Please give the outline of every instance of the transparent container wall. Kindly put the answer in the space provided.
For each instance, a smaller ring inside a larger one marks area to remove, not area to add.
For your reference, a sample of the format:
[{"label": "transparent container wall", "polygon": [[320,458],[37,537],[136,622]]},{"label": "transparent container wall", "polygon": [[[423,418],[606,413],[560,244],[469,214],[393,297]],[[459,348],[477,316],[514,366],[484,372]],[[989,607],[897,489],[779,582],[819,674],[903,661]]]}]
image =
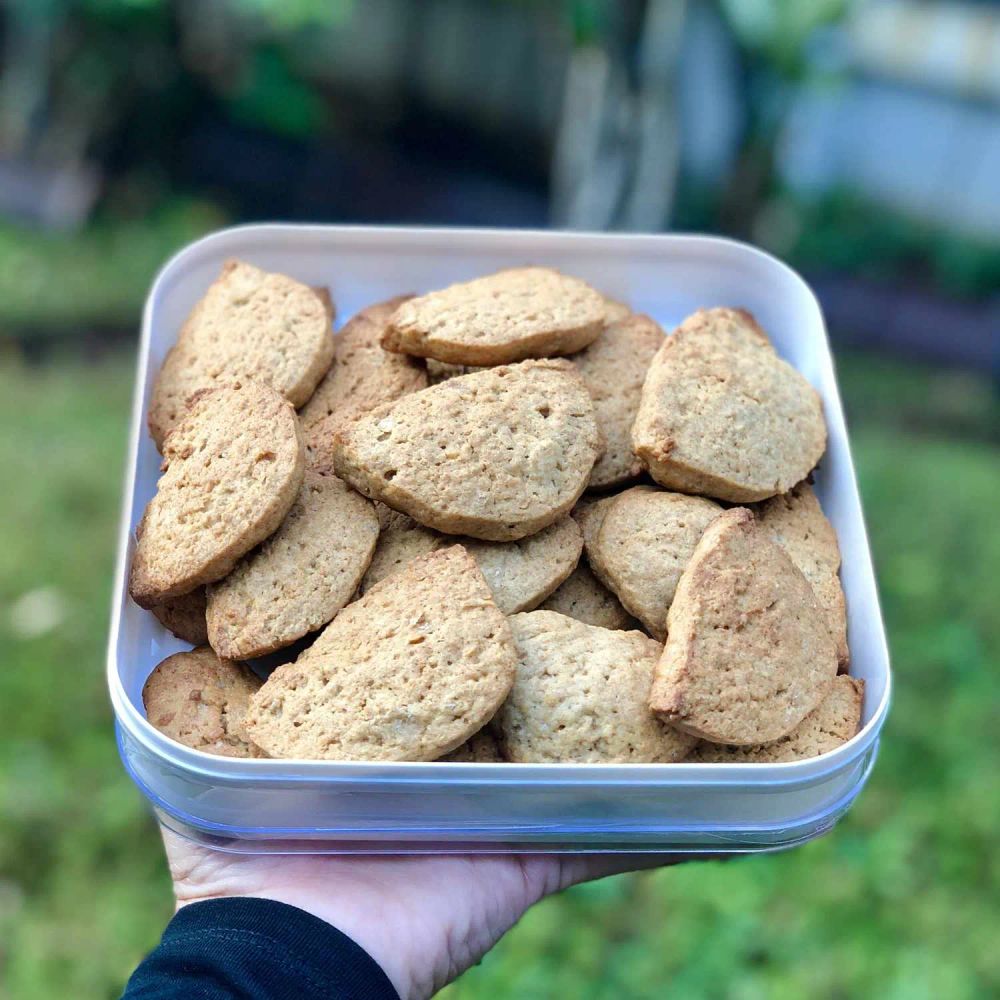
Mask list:
[{"label": "transparent container wall", "polygon": [[[714,853],[785,848],[807,840],[831,828],[860,791],[875,758],[875,746],[826,777],[789,784],[749,785],[707,790],[700,784],[675,785],[652,777],[646,781],[596,780],[568,782],[543,777],[507,783],[478,777],[442,784],[434,778],[277,782],[231,785],[181,772],[120,732],[120,749],[128,771],[170,827],[199,842],[233,851],[323,850],[325,844],[334,853],[367,849],[385,852],[612,850],[653,851],[677,850]],[[309,827],[297,819],[289,826],[289,817],[309,816]],[[194,812],[187,812],[178,804],[187,802]]]}]

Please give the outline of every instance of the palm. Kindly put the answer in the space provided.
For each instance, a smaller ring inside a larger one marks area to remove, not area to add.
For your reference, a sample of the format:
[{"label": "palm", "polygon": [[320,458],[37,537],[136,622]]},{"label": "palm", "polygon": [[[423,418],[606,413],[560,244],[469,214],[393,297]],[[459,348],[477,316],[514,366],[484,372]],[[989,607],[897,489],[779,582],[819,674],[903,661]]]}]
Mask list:
[{"label": "palm", "polygon": [[179,906],[202,899],[229,896],[257,896],[289,903],[320,917],[352,938],[378,961],[402,997],[427,997],[477,961],[536,901],[573,884],[641,867],[664,864],[664,858],[655,856],[577,855],[461,855],[430,856],[236,855],[211,852],[164,830],[164,839]]}]

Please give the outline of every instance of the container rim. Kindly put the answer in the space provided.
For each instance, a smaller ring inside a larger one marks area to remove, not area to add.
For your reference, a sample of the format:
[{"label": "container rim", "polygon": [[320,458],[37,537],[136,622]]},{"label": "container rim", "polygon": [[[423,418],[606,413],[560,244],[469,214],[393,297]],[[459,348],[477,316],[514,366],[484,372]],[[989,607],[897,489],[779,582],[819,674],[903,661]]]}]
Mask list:
[{"label": "container rim", "polygon": [[[849,766],[875,742],[891,705],[892,674],[881,611],[876,593],[874,611],[878,618],[877,653],[886,666],[885,689],[867,724],[845,744],[816,758],[780,763],[718,763],[548,764],[332,761],[299,759],[247,759],[219,757],[175,743],[156,730],[126,695],[118,669],[117,642],[123,608],[128,598],[126,584],[130,530],[130,507],[135,485],[138,449],[143,428],[143,397],[147,373],[153,311],[164,287],[190,258],[219,254],[218,246],[249,234],[288,233],[317,237],[338,233],[360,241],[368,248],[379,251],[386,238],[423,246],[429,236],[450,240],[460,239],[473,246],[486,248],[519,240],[568,245],[593,243],[654,249],[669,244],[685,244],[691,252],[724,248],[731,253],[760,260],[790,280],[807,303],[827,345],[827,363],[832,365],[825,322],[816,295],[798,272],[771,254],[737,239],[696,233],[627,233],[479,227],[310,224],[267,222],[226,227],[202,237],[180,249],[157,272],[144,305],[133,394],[106,665],[109,692],[117,721],[136,741],[173,766],[220,783],[243,784],[249,778],[264,784],[310,781],[337,783],[373,780],[426,781],[444,784],[514,784],[558,781],[573,784],[628,783],[631,776],[641,784],[735,786],[809,785]],[[842,419],[842,405],[836,378],[831,379],[838,417]],[[857,500],[857,485],[852,456],[846,473]],[[860,501],[862,539],[870,556],[870,544]]]}]

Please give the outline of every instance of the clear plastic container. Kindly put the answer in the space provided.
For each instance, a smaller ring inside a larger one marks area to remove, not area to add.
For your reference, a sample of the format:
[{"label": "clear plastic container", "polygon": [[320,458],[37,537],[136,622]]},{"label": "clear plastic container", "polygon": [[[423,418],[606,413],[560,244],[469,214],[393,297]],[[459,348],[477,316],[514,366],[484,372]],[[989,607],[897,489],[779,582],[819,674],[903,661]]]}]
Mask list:
[{"label": "clear plastic container", "polygon": [[[520,231],[277,225],[225,229],[176,254],[158,275],[145,306],[134,402],[107,667],[121,755],[128,771],[166,825],[201,843],[238,852],[647,851],[719,852],[773,850],[804,842],[828,830],[849,807],[870,774],[889,703],[890,670],[874,577],[838,390],[821,312],[811,291],[797,274],[769,255],[737,242],[698,236],[593,234]],[[155,664],[185,646],[128,598],[126,585],[135,525],[155,489],[160,459],[144,427],[152,379],[189,310],[232,255],[331,290],[341,319],[364,306],[402,292],[428,290],[504,267],[532,263],[553,265],[650,314],[668,330],[698,306],[729,304],[751,309],[781,352],[822,394],[830,443],[815,478],[817,494],[840,539],[853,674],[866,682],[862,729],[848,744],[818,758],[785,764],[555,765],[387,763],[227,759],[174,744],[147,723],[141,703],[141,687]]]}]

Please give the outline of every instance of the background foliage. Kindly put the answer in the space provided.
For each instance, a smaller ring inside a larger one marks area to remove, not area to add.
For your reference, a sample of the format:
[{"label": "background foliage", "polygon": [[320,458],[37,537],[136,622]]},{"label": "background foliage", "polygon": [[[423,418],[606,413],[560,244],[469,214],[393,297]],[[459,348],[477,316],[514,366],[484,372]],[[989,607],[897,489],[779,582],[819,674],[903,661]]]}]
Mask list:
[{"label": "background foliage", "polygon": [[[155,827],[117,760],[102,669],[135,340],[143,297],[156,270],[179,246],[224,223],[266,218],[544,224],[552,204],[560,129],[547,119],[545,81],[587,69],[607,74],[608,120],[592,123],[614,153],[638,107],[665,112],[652,152],[672,142],[668,54],[681,58],[676,10],[715,15],[738,78],[739,137],[731,168],[714,187],[679,170],[670,225],[751,237],[821,279],[847,283],[854,312],[827,309],[835,345],[895,667],[895,700],[872,781],[849,815],[829,837],[787,854],[688,866],[580,887],[538,906],[480,965],[447,990],[447,997],[663,997],[747,1000],[816,997],[972,1000],[1000,995],[997,832],[1000,809],[1000,746],[996,716],[1000,654],[1000,539],[995,516],[1000,488],[1000,412],[996,380],[1000,255],[997,242],[901,213],[848,186],[809,199],[784,183],[775,163],[785,114],[802,89],[846,87],[848,70],[821,45],[860,4],[829,0],[696,0],[664,6],[659,49],[644,49],[639,32],[649,0],[439,0],[433,5],[391,0],[218,0],[5,0],[0,14],[0,721],[0,998],[114,997],[171,913],[169,886]],[[893,321],[902,329],[921,320],[929,366],[903,355],[847,351]],[[504,25],[511,10],[528,26],[528,49],[512,54],[502,32],[482,32],[482,48],[439,43],[457,23]],[[371,51],[336,45],[361,10]],[[405,18],[402,49],[377,49],[379,24],[390,38]],[[590,164],[599,181],[623,166],[613,156]],[[431,33],[415,30],[434,12],[452,12]],[[972,371],[954,367],[960,357],[986,359]],[[651,65],[654,88],[638,87]]]}]

